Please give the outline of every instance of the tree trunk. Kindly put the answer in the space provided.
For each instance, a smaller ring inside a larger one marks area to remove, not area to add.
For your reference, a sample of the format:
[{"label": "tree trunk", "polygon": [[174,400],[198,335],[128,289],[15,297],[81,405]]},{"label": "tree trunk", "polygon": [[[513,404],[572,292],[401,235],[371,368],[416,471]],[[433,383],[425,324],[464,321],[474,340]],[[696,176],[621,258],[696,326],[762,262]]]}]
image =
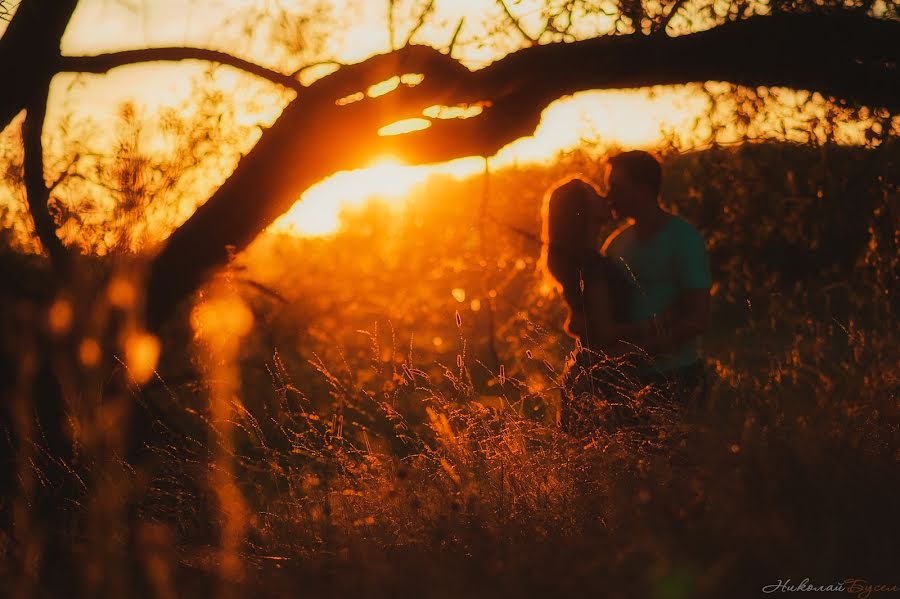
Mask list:
[{"label": "tree trunk", "polygon": [[0,109],[0,132],[4,129],[16,115],[24,109],[27,101],[34,97],[41,87],[47,84],[56,72],[60,56],[61,39],[79,0],[22,0],[0,41]]}]

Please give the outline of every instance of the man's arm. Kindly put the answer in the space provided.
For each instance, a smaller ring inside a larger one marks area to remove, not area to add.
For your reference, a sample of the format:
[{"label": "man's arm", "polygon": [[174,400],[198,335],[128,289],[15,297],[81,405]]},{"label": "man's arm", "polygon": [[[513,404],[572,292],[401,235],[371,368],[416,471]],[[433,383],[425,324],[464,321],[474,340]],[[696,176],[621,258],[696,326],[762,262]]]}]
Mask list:
[{"label": "man's arm", "polygon": [[648,335],[652,333],[651,321],[631,322],[617,322],[613,320],[608,284],[603,279],[593,282],[585,288],[584,295],[585,304],[590,307],[591,318],[586,322],[584,318],[578,318],[574,319],[579,329],[592,346],[599,348],[611,354],[626,353],[635,349],[634,345],[641,345]]},{"label": "man's arm", "polygon": [[654,324],[654,331],[637,343],[647,352],[653,354],[664,353],[679,346],[685,342],[704,333],[709,326],[710,318],[710,298],[709,289],[690,289],[682,293],[675,305],[658,318]]},{"label": "man's arm", "polygon": [[710,289],[712,283],[707,252],[704,240],[692,226],[685,225],[673,248],[673,265],[678,284],[682,291],[671,307],[655,319],[654,333],[643,340],[642,347],[650,353],[664,353],[676,348],[685,342],[704,333],[709,326],[710,316]]}]

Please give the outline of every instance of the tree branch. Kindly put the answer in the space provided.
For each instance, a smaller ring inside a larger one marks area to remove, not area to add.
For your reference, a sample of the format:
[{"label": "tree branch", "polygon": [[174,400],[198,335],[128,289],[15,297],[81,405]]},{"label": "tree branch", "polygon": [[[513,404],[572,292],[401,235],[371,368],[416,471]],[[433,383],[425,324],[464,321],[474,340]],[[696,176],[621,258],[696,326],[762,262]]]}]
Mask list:
[{"label": "tree branch", "polygon": [[465,20],[463,16],[460,20],[456,27],[452,36],[448,44],[447,53],[448,55],[452,55],[454,49],[458,40],[460,34],[464,25]]},{"label": "tree branch", "polygon": [[81,158],[81,154],[76,154],[64,170],[59,175],[56,179],[51,182],[47,187],[49,193],[52,193],[57,187],[68,179],[76,176],[77,174],[76,169]]},{"label": "tree branch", "polygon": [[48,209],[50,190],[47,186],[44,177],[43,149],[41,137],[44,123],[49,86],[49,82],[36,92],[26,105],[26,116],[22,128],[24,156],[24,181],[28,206],[33,219],[36,233],[55,270],[63,275],[68,269],[68,253],[56,233],[56,225]]},{"label": "tree branch", "polygon": [[76,72],[102,74],[119,67],[141,63],[159,61],[172,61],[199,60],[219,63],[233,67],[282,86],[299,92],[305,87],[292,76],[269,69],[247,60],[239,58],[225,52],[209,49],[186,47],[161,47],[120,51],[90,56],[65,56],[58,59],[57,72]]},{"label": "tree branch", "polygon": [[60,41],[77,4],[77,0],[22,0],[9,25],[0,40],[0,108],[0,131],[6,128],[14,117],[25,108],[25,103],[36,96],[52,75],[60,53]]},{"label": "tree branch", "polygon": [[[479,71],[469,71],[453,58],[423,46],[410,46],[341,69],[307,87],[241,161],[227,182],[171,236],[151,267],[148,285],[147,317],[150,327],[161,326],[179,303],[234,252],[242,250],[262,230],[293,205],[307,187],[335,172],[366,166],[373,156],[388,151],[413,164],[443,161],[470,155],[489,156],[519,137],[532,134],[545,107],[562,96],[589,89],[626,88],[716,80],[751,86],[783,86],[813,90],[855,102],[900,110],[900,85],[898,76],[900,23],[861,17],[810,15],[786,15],[779,17],[757,17],[680,37],[650,36],[607,37],[566,44],[534,46],[515,52]],[[429,129],[391,137],[380,136],[377,131],[394,120],[421,116],[425,107],[477,102],[486,107],[478,117],[462,120],[434,120]],[[336,101],[369,85],[403,73],[424,73],[425,79],[418,87],[401,87],[389,94],[339,106]]]}]

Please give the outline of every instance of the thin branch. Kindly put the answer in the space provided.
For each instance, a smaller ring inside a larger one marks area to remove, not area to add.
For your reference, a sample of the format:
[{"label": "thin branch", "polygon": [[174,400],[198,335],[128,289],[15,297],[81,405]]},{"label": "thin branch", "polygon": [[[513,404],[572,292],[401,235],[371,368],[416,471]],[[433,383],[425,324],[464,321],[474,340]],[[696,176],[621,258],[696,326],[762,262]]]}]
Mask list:
[{"label": "thin branch", "polygon": [[62,183],[67,179],[73,177],[76,171],[75,170],[81,158],[81,154],[76,154],[69,164],[57,178],[48,185],[48,192],[51,193]]},{"label": "thin branch", "polygon": [[455,47],[456,43],[461,32],[465,21],[464,17],[460,19],[460,20],[454,32],[448,45],[447,55],[451,56]]},{"label": "thin branch", "polygon": [[52,192],[58,186],[66,181],[73,179],[96,185],[108,191],[120,194],[121,190],[112,186],[96,180],[81,173],[74,171],[72,172],[64,173],[47,188]]},{"label": "thin branch", "polygon": [[282,294],[267,286],[254,280],[242,278],[237,278],[236,281],[243,283],[253,288],[266,295],[275,299],[284,304],[290,304],[290,301],[285,298]]},{"label": "thin branch", "polygon": [[497,0],[499,4],[503,9],[508,19],[523,37],[532,45],[536,44],[538,40],[533,37],[524,29],[519,20],[512,13],[505,1],[506,0]]},{"label": "thin branch", "polygon": [[196,60],[214,62],[230,66],[298,92],[304,89],[304,85],[293,77],[221,51],[200,48],[184,47],[161,47],[155,48],[128,50],[89,56],[64,56],[59,59],[56,72],[76,72],[102,74],[119,67],[146,62]]},{"label": "thin branch", "polygon": [[10,20],[10,16],[14,7],[9,5],[5,0],[0,1],[0,21],[4,21],[8,22]]},{"label": "thin branch", "polygon": [[681,10],[688,0],[675,0],[671,5],[669,9],[659,22],[654,33],[660,34],[664,34],[666,29],[674,16]]},{"label": "thin branch", "polygon": [[26,104],[26,115],[22,131],[24,155],[24,180],[28,206],[33,219],[36,233],[55,270],[62,273],[68,269],[68,253],[56,234],[56,226],[48,208],[50,193],[44,178],[43,147],[41,137],[45,118],[49,84],[49,80],[39,88]]},{"label": "thin branch", "polygon": [[394,18],[395,4],[395,0],[388,0],[388,15],[387,13],[388,21],[389,44],[391,51],[396,49],[394,42],[395,36],[395,27]]},{"label": "thin branch", "polygon": [[413,38],[423,26],[428,16],[434,8],[434,0],[429,0],[427,4],[419,16],[414,26],[410,31],[403,46],[407,46],[411,44]]}]

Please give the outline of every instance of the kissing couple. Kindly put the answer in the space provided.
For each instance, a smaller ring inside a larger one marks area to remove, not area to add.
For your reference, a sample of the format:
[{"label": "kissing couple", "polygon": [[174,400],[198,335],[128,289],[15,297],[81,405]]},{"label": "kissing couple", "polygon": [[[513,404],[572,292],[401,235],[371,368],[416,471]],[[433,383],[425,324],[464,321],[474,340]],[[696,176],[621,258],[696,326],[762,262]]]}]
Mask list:
[{"label": "kissing couple", "polygon": [[[559,290],[569,311],[563,328],[577,343],[566,366],[559,418],[562,428],[579,436],[600,428],[610,433],[647,422],[636,397],[651,398],[675,412],[704,402],[708,388],[699,343],[709,324],[711,276],[704,238],[692,224],[660,206],[662,171],[659,160],[645,151],[630,151],[613,156],[607,163],[605,198],[594,184],[582,176],[569,177],[549,190],[544,205],[543,253],[541,264]],[[613,220],[623,222],[600,247],[599,234]]]}]

